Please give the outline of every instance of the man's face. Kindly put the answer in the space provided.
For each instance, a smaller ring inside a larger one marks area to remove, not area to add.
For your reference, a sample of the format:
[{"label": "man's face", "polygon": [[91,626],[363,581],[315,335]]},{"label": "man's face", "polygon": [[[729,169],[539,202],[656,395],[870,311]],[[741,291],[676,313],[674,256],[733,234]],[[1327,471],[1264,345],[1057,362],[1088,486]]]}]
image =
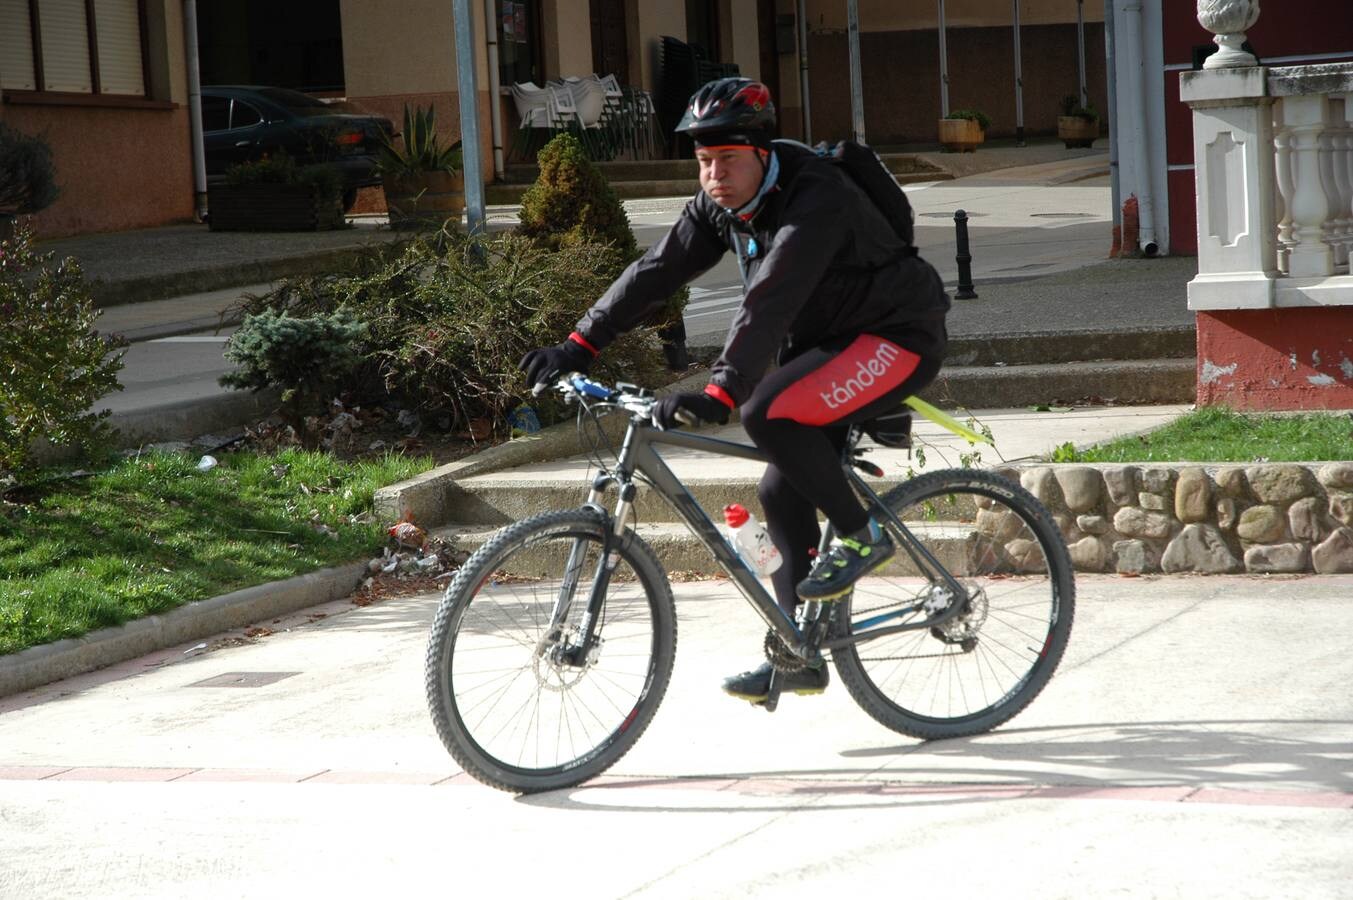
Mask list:
[{"label": "man's face", "polygon": [[747,146],[726,146],[728,147],[697,148],[695,152],[699,165],[699,179],[702,190],[721,206],[727,209],[737,209],[752,200],[760,187],[764,172],[757,149]]}]

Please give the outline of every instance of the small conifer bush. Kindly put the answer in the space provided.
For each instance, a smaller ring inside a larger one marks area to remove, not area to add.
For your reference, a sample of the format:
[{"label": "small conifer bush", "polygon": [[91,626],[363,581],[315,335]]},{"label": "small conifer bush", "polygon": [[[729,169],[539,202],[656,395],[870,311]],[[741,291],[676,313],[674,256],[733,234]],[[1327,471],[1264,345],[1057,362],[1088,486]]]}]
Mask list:
[{"label": "small conifer bush", "polygon": [[78,263],[70,258],[53,265],[54,254],[37,254],[32,248],[33,232],[29,226],[20,226],[11,239],[0,242],[0,377],[0,481],[23,481],[35,471],[34,440],[44,439],[55,448],[74,448],[90,455],[106,446],[112,434],[106,421],[109,412],[93,413],[93,405],[109,392],[122,389],[116,378],[122,366],[124,340],[100,336],[93,328],[99,313]]},{"label": "small conifer bush", "polygon": [[[613,262],[606,273],[611,281],[641,254],[623,206],[600,169],[589,160],[581,143],[572,134],[562,133],[552,139],[538,154],[539,177],[522,197],[519,233],[551,249],[567,248],[581,243],[594,242],[609,244],[613,251]],[[681,323],[690,292],[684,287],[668,299],[649,324],[661,330]]]}]

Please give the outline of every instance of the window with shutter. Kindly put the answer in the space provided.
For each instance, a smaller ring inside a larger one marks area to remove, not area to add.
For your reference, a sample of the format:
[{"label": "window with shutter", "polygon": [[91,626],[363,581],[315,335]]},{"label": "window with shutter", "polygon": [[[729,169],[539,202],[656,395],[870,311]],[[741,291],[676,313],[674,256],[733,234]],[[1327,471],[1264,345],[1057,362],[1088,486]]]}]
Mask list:
[{"label": "window with shutter", "polygon": [[37,0],[42,53],[43,91],[91,93],[93,88],[85,5],[84,0]]},{"label": "window with shutter", "polygon": [[32,47],[32,34],[28,0],[0,0],[0,87],[12,90],[37,90]]},{"label": "window with shutter", "polygon": [[93,5],[98,58],[100,93],[140,96],[145,94],[141,38],[140,13],[138,0],[94,0]]},{"label": "window with shutter", "polygon": [[145,65],[146,0],[0,0],[0,89],[10,92],[86,94],[146,98],[148,94]]}]

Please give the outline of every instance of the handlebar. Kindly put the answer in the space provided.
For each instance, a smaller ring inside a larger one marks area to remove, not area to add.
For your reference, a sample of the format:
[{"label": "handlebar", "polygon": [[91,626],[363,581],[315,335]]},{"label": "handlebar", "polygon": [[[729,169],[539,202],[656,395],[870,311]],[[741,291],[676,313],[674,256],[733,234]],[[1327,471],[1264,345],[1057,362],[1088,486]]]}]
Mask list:
[{"label": "handlebar", "polygon": [[580,373],[575,372],[560,376],[553,384],[538,384],[533,389],[533,396],[551,388],[558,391],[570,400],[582,399],[595,400],[616,405],[642,420],[651,422],[653,407],[656,399],[651,391],[626,383],[618,383],[612,387],[586,377]]}]

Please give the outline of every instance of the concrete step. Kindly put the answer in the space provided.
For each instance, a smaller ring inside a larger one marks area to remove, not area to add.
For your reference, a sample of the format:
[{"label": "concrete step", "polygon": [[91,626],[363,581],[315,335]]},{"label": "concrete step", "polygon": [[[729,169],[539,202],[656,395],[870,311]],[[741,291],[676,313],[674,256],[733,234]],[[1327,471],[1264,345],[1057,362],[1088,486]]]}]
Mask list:
[{"label": "concrete step", "polygon": [[[597,167],[613,186],[620,182],[669,181],[696,181],[698,177],[698,163],[693,159],[668,160],[619,161],[598,163]],[[894,154],[881,154],[882,161],[894,175],[900,178],[905,176],[914,180],[950,180],[953,176],[913,154]],[[538,176],[540,167],[533,165],[509,165],[504,173],[504,184],[532,184]]]},{"label": "concrete step", "polygon": [[[1193,359],[1196,354],[1196,329],[1192,324],[1144,329],[1112,331],[1068,331],[950,336],[945,359],[946,367],[997,367],[1079,362],[1093,360],[1114,360]],[[691,347],[697,355],[717,354],[723,345],[702,343]]]},{"label": "concrete step", "polygon": [[[721,573],[722,569],[708,550],[682,523],[641,523],[634,529],[653,549],[667,572],[693,573],[706,576]],[[935,527],[927,524],[927,546],[954,575],[967,575],[965,560],[974,540],[987,540],[970,525],[949,522]],[[557,577],[563,564],[560,541],[518,552],[506,572],[516,575]],[[492,537],[498,529],[479,526],[450,526],[433,531],[436,536],[449,542],[455,549],[471,553]],[[919,573],[907,555],[899,552],[878,574],[895,577],[916,577]]]},{"label": "concrete step", "polygon": [[[620,181],[610,184],[620,200],[662,197],[685,197],[693,195],[699,188],[698,180],[692,179],[688,180],[677,179],[673,180]],[[497,183],[486,186],[486,203],[498,205],[511,205],[520,204],[522,196],[531,185],[527,183]]]},{"label": "concrete step", "polygon": [[[491,474],[462,479],[452,490],[446,506],[448,525],[502,526],[548,509],[565,509],[580,506],[586,498],[590,484],[586,478],[570,481],[546,478],[536,479]],[[739,503],[764,520],[764,513],[757,498],[758,473],[717,477],[693,477],[683,479],[683,483],[703,509],[719,522],[724,505]],[[638,523],[679,523],[680,519],[673,508],[647,486],[641,484],[635,507]],[[869,480],[875,492],[884,493],[904,480],[899,477]]]},{"label": "concrete step", "polygon": [[935,383],[921,393],[922,398],[941,406],[973,409],[1019,407],[1041,404],[1067,404],[1092,398],[1144,405],[1192,403],[1196,396],[1196,360],[1191,357],[1179,358],[1099,361],[1007,366],[946,366]]},{"label": "concrete step", "polygon": [[1125,331],[1070,331],[951,336],[946,355],[946,366],[1014,366],[1062,363],[1092,360],[1110,360],[1193,359],[1196,354],[1196,329],[1192,324]]}]

